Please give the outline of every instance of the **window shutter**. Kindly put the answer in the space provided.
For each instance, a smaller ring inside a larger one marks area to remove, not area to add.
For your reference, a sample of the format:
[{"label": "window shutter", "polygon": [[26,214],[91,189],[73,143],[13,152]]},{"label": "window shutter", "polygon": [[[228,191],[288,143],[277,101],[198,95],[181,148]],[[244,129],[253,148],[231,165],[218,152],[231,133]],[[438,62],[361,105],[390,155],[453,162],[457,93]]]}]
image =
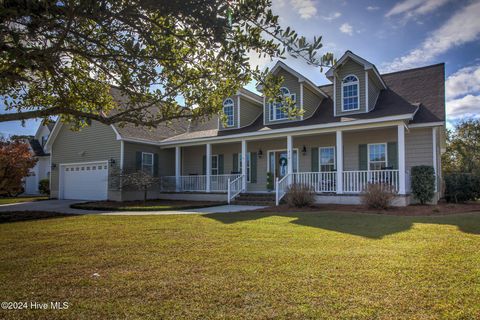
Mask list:
[{"label": "window shutter", "polygon": [[368,170],[368,159],[367,144],[363,144],[359,145],[359,170]]},{"label": "window shutter", "polygon": [[158,177],[159,171],[159,157],[158,153],[156,153],[155,152],[154,157],[153,166],[154,164],[153,173],[154,177]]},{"label": "window shutter", "polygon": [[135,169],[138,170],[136,171],[141,170],[142,166],[142,152],[138,151],[136,153],[136,162]]},{"label": "window shutter", "polygon": [[256,183],[257,181],[257,154],[256,152],[252,152],[250,162],[251,160],[250,167],[251,165],[250,182],[252,183]]},{"label": "window shutter", "polygon": [[238,172],[239,172],[238,158],[238,154],[236,153],[235,153],[233,155],[233,162],[232,166],[233,170],[232,171],[237,173]]},{"label": "window shutter", "polygon": [[202,174],[205,175],[206,175],[206,155],[203,155],[202,160]]},{"label": "window shutter", "polygon": [[316,147],[312,147],[311,150],[311,171],[314,172],[319,172],[319,149]]},{"label": "window shutter", "polygon": [[387,144],[388,156],[387,154],[388,160],[388,165],[389,167],[393,167],[393,169],[398,169],[398,155],[397,142],[388,142]]},{"label": "window shutter", "polygon": [[218,157],[218,174],[224,174],[224,156],[223,154],[219,154]]}]

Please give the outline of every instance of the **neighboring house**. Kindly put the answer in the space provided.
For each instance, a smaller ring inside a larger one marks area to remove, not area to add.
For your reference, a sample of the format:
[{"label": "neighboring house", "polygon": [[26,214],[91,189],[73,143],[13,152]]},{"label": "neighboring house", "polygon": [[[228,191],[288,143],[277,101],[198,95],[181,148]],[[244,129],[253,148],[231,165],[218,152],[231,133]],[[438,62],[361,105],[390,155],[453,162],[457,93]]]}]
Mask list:
[{"label": "neighboring house", "polygon": [[50,174],[50,154],[46,152],[44,148],[50,134],[54,127],[54,123],[50,123],[46,125],[41,124],[37,130],[35,136],[28,140],[28,141],[32,155],[38,160],[34,168],[31,169],[29,176],[25,178],[25,189],[24,193],[31,195],[37,195],[40,193],[38,188],[39,186],[39,181],[43,179],[48,179]]},{"label": "neighboring house", "polygon": [[303,113],[293,119],[287,115],[281,103],[269,103],[269,99],[243,89],[223,102],[224,122],[215,117],[205,122],[178,122],[172,126],[149,130],[144,128],[107,126],[95,123],[79,132],[70,131],[67,126],[60,123],[56,125],[47,144],[52,156],[51,188],[53,197],[65,198],[126,200],[141,197],[137,191],[119,188],[112,178],[114,170],[145,170],[160,177],[161,183],[149,194],[151,198],[204,199],[233,199],[238,193],[267,193],[267,172],[273,173],[275,180],[274,187],[277,200],[282,198],[288,185],[295,182],[310,184],[315,191],[317,203],[360,203],[359,195],[369,181],[390,184],[397,192],[396,205],[410,204],[410,171],[413,166],[422,165],[433,166],[437,175],[436,200],[440,195],[441,177],[440,156],[445,144],[445,113],[444,64],[440,64],[381,75],[373,64],[352,53],[348,50],[325,75],[333,84],[318,86],[282,62],[278,62],[271,72],[283,76],[282,94],[294,101]]}]

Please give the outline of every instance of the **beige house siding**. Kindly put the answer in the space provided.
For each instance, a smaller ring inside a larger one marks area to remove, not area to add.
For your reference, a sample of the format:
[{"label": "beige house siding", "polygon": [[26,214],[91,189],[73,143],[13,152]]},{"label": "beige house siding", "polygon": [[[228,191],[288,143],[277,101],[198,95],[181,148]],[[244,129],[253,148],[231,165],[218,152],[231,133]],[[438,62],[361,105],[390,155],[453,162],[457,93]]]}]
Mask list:
[{"label": "beige house siding", "polygon": [[424,165],[433,165],[433,149],[432,132],[432,128],[423,128],[421,129],[410,129],[410,132],[407,132],[405,137],[406,149],[406,168],[409,172],[413,166]]},{"label": "beige house siding", "polygon": [[[303,118],[305,119],[310,117],[313,115],[317,108],[320,104],[322,98],[318,93],[314,93],[309,87],[309,86],[304,83],[303,86],[303,95],[304,93],[303,101],[304,111]],[[296,101],[300,101],[300,97],[298,97]]]},{"label": "beige house siding", "polygon": [[371,72],[369,72],[368,91],[368,111],[371,111],[375,106],[378,96],[380,92],[381,85],[377,77],[373,76]]},{"label": "beige house siding", "polygon": [[[336,81],[336,97],[335,95],[336,103],[336,115],[339,116],[345,115],[365,112],[366,99],[365,92],[365,71],[363,66],[352,60],[348,58],[348,61],[342,66],[337,69],[336,74],[334,81]],[[352,111],[342,112],[342,80],[347,76],[352,74],[355,75],[359,80],[360,109]]]},{"label": "beige house siding", "polygon": [[[231,97],[230,97],[233,101],[234,105],[233,112],[234,122],[233,126],[225,127],[223,122],[221,118],[220,117],[219,124],[219,130],[225,130],[238,128],[238,107],[239,109],[238,102],[238,96],[236,95]],[[227,98],[222,101],[222,111],[223,109],[223,103],[229,98]]]},{"label": "beige house siding", "polygon": [[262,105],[260,104],[255,103],[250,100],[240,96],[240,127],[248,126],[249,125],[255,121],[261,113],[262,111]]},{"label": "beige house siding", "polygon": [[159,176],[168,176],[175,175],[175,149],[160,149],[158,146],[142,144],[138,143],[124,142],[124,169],[128,171],[136,170],[136,152],[147,152],[159,155],[158,168]]},{"label": "beige house siding", "polygon": [[[291,94],[296,94],[296,106],[300,108],[300,86],[299,79],[293,75],[282,69],[279,69],[277,76],[282,76],[284,79],[282,86],[287,88]],[[292,119],[280,120],[274,121],[270,121],[270,113],[269,111],[268,96],[265,100],[264,111],[265,123],[270,124],[283,123],[292,121]]]},{"label": "beige house siding", "polygon": [[91,126],[83,128],[81,131],[71,131],[68,125],[63,125],[54,142],[52,147],[51,158],[52,163],[56,164],[56,168],[51,171],[51,197],[58,197],[59,177],[60,164],[87,162],[96,161],[107,161],[111,159],[115,160],[118,165],[120,162],[120,141],[116,140],[116,135],[112,127],[93,121]]}]

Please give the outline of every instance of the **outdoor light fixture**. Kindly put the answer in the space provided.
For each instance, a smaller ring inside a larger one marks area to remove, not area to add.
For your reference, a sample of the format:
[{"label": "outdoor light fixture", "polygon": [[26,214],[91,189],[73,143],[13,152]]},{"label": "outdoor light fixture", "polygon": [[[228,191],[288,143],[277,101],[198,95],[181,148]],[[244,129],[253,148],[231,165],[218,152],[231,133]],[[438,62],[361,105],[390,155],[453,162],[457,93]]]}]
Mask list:
[{"label": "outdoor light fixture", "polygon": [[56,164],[54,163],[51,164],[51,168],[53,171],[56,167]]},{"label": "outdoor light fixture", "polygon": [[303,153],[301,154],[305,156],[307,152],[306,146],[304,144],[301,152]]},{"label": "outdoor light fixture", "polygon": [[258,154],[258,158],[260,158],[261,159],[263,155],[263,153],[262,149],[259,149]]},{"label": "outdoor light fixture", "polygon": [[113,166],[113,164],[114,166],[116,162],[115,159],[111,158],[109,161],[109,164]]}]

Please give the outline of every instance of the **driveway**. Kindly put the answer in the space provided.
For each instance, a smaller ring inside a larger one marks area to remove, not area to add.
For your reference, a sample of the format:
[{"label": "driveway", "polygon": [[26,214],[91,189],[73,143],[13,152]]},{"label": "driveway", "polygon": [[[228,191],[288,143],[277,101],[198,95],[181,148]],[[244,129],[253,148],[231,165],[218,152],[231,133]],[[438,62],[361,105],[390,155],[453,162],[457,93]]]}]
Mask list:
[{"label": "driveway", "polygon": [[257,210],[266,207],[258,206],[227,205],[196,209],[164,211],[109,211],[87,210],[69,208],[71,204],[82,202],[78,200],[46,200],[44,201],[28,202],[13,204],[0,205],[0,212],[19,211],[39,211],[54,212],[70,214],[91,214],[114,215],[159,215],[182,214],[197,214],[220,213],[247,211]]}]

